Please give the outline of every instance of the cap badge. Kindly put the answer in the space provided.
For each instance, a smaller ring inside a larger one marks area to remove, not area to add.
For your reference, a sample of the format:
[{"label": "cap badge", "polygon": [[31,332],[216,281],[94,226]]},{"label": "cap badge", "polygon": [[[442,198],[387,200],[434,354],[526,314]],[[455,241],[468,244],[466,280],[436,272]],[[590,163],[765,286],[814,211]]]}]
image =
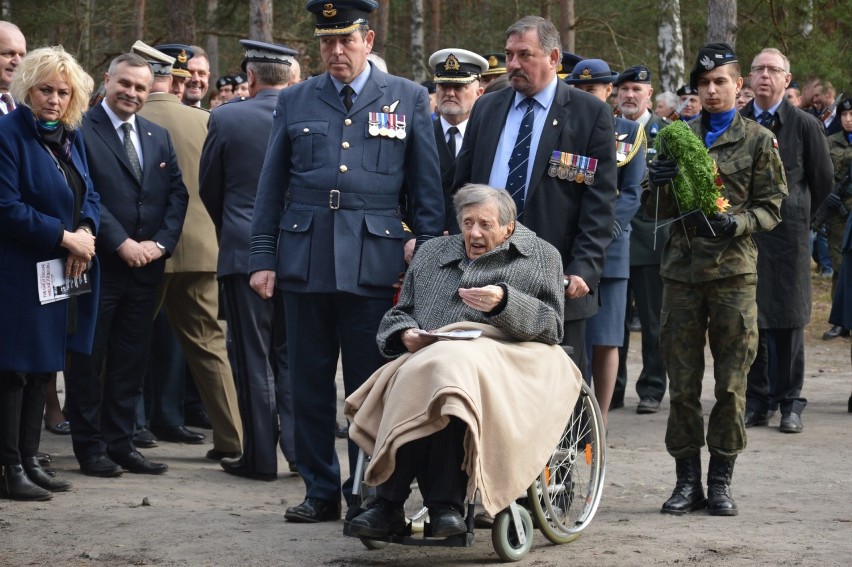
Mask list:
[{"label": "cap badge", "polygon": [[715,64],[709,57],[705,55],[699,59],[699,64],[701,64],[706,70],[710,70],[714,68]]},{"label": "cap badge", "polygon": [[578,79],[587,80],[592,78],[592,73],[590,68],[584,68],[581,73]]},{"label": "cap badge", "polygon": [[488,62],[489,67],[495,67],[498,65],[499,61],[498,61],[497,57],[493,55],[489,57]]},{"label": "cap badge", "polygon": [[458,59],[451,53],[445,62],[444,67],[444,71],[458,71],[460,67]]},{"label": "cap badge", "polygon": [[187,62],[187,55],[185,50],[181,50],[180,54],[178,55],[177,60],[179,63],[184,64]]},{"label": "cap badge", "polygon": [[322,13],[324,17],[328,18],[332,18],[337,15],[337,11],[333,4],[329,2],[324,5]]},{"label": "cap badge", "polygon": [[647,71],[643,69],[644,70],[640,70],[637,76],[639,80],[643,80],[641,81],[647,80],[648,76],[648,75]]}]

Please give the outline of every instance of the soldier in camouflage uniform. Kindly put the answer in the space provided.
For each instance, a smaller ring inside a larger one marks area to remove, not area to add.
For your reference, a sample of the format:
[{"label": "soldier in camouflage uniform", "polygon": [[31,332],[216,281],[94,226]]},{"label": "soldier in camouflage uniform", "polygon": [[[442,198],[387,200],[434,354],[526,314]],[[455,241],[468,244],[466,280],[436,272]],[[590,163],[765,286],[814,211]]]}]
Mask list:
[{"label": "soldier in camouflage uniform", "polygon": [[[703,109],[699,117],[690,123],[691,130],[703,140],[718,167],[730,207],[705,219],[700,214],[673,223],[662,257],[661,271],[664,281],[661,342],[662,354],[669,374],[671,405],[666,436],[667,451],[676,459],[677,484],[671,497],[663,506],[661,512],[678,515],[707,507],[712,515],[735,516],[738,510],[729,492],[734,461],[746,444],[744,421],[746,374],[754,358],[757,344],[756,271],[757,250],[750,234],[773,229],[780,220],[780,205],[787,193],[783,167],[772,133],[736,114],[735,93],[743,83],[736,57],[729,45],[718,43],[702,47],[690,77],[693,88],[697,86]],[[662,156],[650,165],[651,190],[644,195],[646,212],[675,218],[689,211],[679,211],[669,184],[677,176],[678,164]],[[707,333],[713,355],[716,403],[709,418],[706,440],[711,457],[708,475],[708,496],[705,500],[701,479],[700,451],[704,443],[704,426],[700,397],[704,368],[704,346]]]}]

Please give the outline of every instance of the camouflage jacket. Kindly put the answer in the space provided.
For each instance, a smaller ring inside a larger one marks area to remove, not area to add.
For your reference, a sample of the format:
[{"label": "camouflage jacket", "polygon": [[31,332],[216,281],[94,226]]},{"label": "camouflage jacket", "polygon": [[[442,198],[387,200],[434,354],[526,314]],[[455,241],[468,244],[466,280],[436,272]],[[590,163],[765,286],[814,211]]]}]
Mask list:
[{"label": "camouflage jacket", "polygon": [[[663,251],[661,274],[665,278],[688,283],[705,282],[737,275],[757,273],[757,248],[751,236],[755,232],[772,230],[780,221],[781,202],[787,195],[786,178],[776,143],[770,131],[736,113],[731,124],[709,149],[710,156],[716,161],[724,185],[723,196],[729,200],[731,206],[726,212],[734,214],[737,224],[735,235],[731,237],[704,238],[695,236],[693,228],[686,229],[683,222],[675,221],[671,226],[670,236]],[[667,187],[658,189],[652,185],[644,202],[646,212],[661,219],[679,217],[676,204]],[[703,140],[707,129],[703,123],[708,118],[703,114],[689,123],[690,128]],[[660,202],[657,209],[657,194]]]}]

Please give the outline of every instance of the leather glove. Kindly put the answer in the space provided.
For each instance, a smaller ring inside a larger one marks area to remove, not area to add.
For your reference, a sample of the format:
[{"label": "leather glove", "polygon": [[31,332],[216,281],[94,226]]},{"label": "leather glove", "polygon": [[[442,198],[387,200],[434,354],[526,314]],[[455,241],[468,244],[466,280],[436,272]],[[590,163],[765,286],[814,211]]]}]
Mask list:
[{"label": "leather glove", "polygon": [[656,186],[662,186],[670,184],[675,177],[677,176],[679,169],[676,161],[671,159],[655,159],[649,166],[649,179],[652,184]]},{"label": "leather glove", "polygon": [[825,200],[825,204],[828,209],[833,210],[837,209],[843,206],[843,203],[841,198],[838,194],[834,193],[830,193]]},{"label": "leather glove", "polygon": [[707,219],[707,223],[698,224],[696,228],[696,235],[702,237],[727,237],[732,236],[736,233],[737,223],[733,214],[729,213],[716,213]]}]

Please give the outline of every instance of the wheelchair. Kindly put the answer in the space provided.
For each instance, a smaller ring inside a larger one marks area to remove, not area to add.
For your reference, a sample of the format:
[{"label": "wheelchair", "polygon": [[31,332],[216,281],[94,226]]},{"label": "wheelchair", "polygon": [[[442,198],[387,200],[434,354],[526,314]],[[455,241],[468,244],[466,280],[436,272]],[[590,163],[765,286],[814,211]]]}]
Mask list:
[{"label": "wheelchair", "polygon": [[[568,543],[576,539],[591,522],[600,503],[605,475],[605,431],[599,406],[589,386],[584,382],[576,405],[551,456],[525,494],[495,516],[491,530],[492,545],[499,558],[506,562],[518,561],[527,554],[532,545],[534,528],[538,528],[547,539],[554,544]],[[378,550],[393,544],[438,547],[468,547],[474,544],[474,502],[468,502],[465,520],[468,529],[465,533],[444,538],[432,538],[427,511],[417,500],[416,481],[406,505],[407,524],[403,534],[377,538],[359,538],[367,549]],[[374,489],[363,482],[363,475],[369,458],[360,450],[354,475],[353,496],[359,505],[366,508],[374,497]],[[358,537],[349,533],[349,527],[347,522],[342,532],[347,536]]]}]

